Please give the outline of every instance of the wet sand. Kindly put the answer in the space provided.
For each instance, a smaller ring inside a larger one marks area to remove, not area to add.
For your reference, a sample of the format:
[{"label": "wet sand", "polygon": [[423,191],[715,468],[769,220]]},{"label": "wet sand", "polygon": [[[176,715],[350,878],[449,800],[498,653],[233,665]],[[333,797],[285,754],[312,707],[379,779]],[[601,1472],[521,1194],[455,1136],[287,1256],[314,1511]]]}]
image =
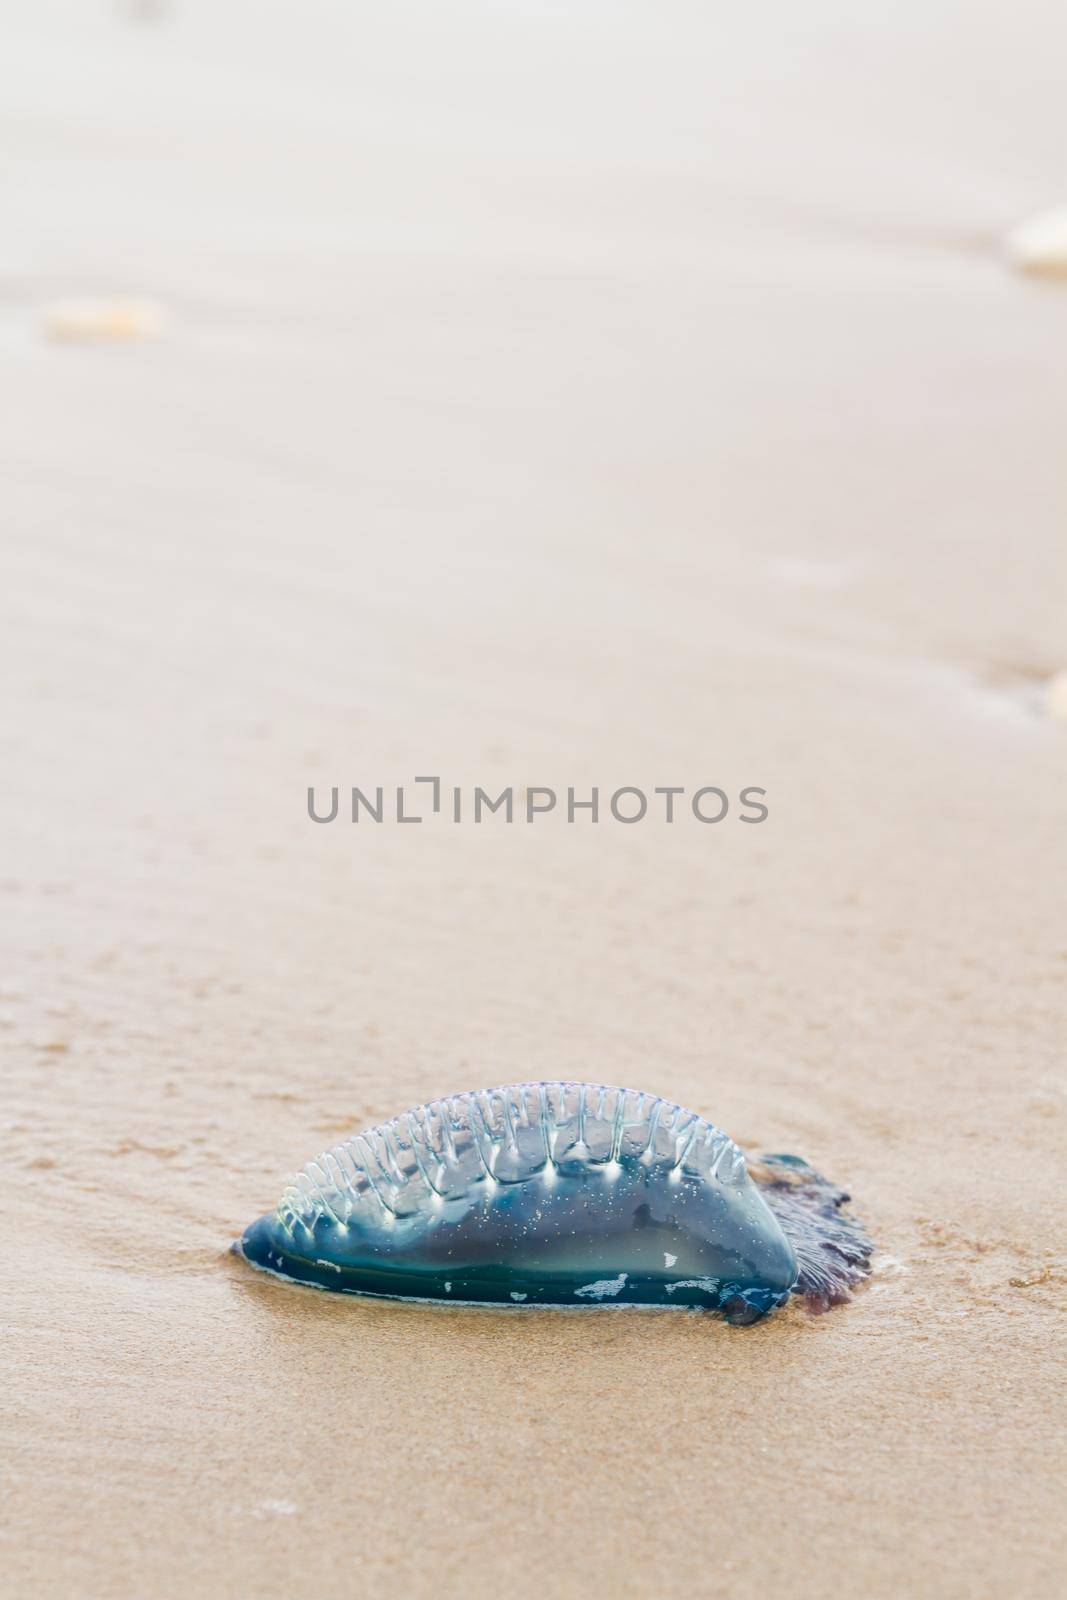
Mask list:
[{"label": "wet sand", "polygon": [[[910,4],[883,26],[827,4],[797,9],[477,6],[361,8],[316,4],[3,9],[7,232],[0,259],[5,439],[1,1037],[5,1190],[2,1592],[111,1597],[689,1595],[1046,1596],[1062,1585],[1063,1086],[1067,727],[1048,714],[1044,684],[1067,665],[1062,419],[1067,412],[1067,290],[1012,273],[996,242],[1022,216],[1062,201],[1064,25],[1036,4],[993,18]],[[873,1280],[848,1308],[815,1319],[796,1308],[745,1331],[688,1313],[454,1311],[332,1298],[259,1278],[226,1252],[295,1166],[355,1128],[443,1092],[520,1076],[636,1083],[705,1112],[750,1150],[793,1149],[850,1187],[880,1246]],[[464,787],[766,787],[767,823],[518,824],[312,825],[305,789],[406,784],[421,773]],[[70,303],[105,305],[101,338]]]}]

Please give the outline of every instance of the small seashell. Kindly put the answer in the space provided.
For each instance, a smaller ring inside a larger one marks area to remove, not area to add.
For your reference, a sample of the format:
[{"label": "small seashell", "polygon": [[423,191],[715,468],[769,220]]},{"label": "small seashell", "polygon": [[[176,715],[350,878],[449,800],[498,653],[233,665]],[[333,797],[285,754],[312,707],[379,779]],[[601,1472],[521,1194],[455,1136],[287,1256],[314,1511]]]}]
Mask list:
[{"label": "small seashell", "polygon": [[1018,270],[1036,275],[1067,276],[1067,205],[1040,213],[1011,230],[1004,241],[1008,258]]},{"label": "small seashell", "polygon": [[1059,670],[1047,681],[1045,692],[1045,702],[1048,715],[1056,720],[1067,721],[1067,670]]},{"label": "small seashell", "polygon": [[766,1156],[749,1171],[742,1153],[723,1132],[697,1114],[648,1093],[597,1084],[556,1081],[512,1084],[437,1100],[336,1145],[289,1182],[275,1211],[253,1222],[233,1249],[253,1266],[282,1279],[335,1291],[409,1299],[512,1305],[674,1305],[718,1310],[734,1324],[751,1323],[799,1292],[819,1311],[840,1302],[868,1271],[872,1243],[842,1209],[849,1198],[795,1156]]},{"label": "small seashell", "polygon": [[43,330],[50,339],[65,342],[127,342],[153,337],[160,332],[163,321],[161,309],[150,301],[117,298],[100,300],[76,300],[60,302],[46,309],[43,315]]}]

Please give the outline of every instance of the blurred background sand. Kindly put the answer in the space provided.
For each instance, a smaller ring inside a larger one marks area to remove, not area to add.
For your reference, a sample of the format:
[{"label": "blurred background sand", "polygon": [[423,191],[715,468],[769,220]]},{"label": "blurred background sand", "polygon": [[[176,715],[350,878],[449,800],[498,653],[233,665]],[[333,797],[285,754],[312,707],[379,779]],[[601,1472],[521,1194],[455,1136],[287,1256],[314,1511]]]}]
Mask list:
[{"label": "blurred background sand", "polygon": [[[83,4],[4,5],[0,340],[4,358],[2,1027],[5,1189],[2,1588],[83,1597],[698,1595],[1047,1596],[1062,1583],[1062,1183],[1067,728],[1049,715],[1045,684],[1066,665],[1067,289],[1013,274],[998,241],[1022,217],[1065,198],[1062,9],[910,2],[880,20],[851,5],[266,3]],[[846,1310],[815,1320],[794,1309],[743,1333],[685,1314],[468,1313],[332,1299],[256,1278],[225,1252],[294,1166],[356,1126],[456,1087],[557,1074],[637,1084],[693,1105],[750,1147],[795,1149],[850,1187],[882,1247],[872,1285]],[[462,784],[766,786],[766,826],[313,827],[305,787],[409,782],[419,772]]]}]

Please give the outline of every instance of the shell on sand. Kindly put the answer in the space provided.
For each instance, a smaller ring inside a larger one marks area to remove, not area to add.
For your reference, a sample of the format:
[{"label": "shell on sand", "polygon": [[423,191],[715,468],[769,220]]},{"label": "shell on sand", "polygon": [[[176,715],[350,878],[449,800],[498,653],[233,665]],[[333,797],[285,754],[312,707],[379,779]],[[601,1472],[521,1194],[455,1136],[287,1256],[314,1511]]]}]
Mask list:
[{"label": "shell on sand", "polygon": [[163,313],[155,303],[141,299],[109,298],[62,301],[45,308],[42,320],[43,331],[50,339],[60,342],[129,342],[153,337],[159,333],[163,324]]},{"label": "shell on sand", "polygon": [[1061,206],[1038,214],[1020,224],[1010,231],[1005,240],[1005,248],[1008,258],[1018,270],[1032,274],[1067,278],[1067,206]]},{"label": "shell on sand", "polygon": [[1067,722],[1067,669],[1056,672],[1047,682],[1045,694],[1045,701],[1048,714],[1055,720]]}]

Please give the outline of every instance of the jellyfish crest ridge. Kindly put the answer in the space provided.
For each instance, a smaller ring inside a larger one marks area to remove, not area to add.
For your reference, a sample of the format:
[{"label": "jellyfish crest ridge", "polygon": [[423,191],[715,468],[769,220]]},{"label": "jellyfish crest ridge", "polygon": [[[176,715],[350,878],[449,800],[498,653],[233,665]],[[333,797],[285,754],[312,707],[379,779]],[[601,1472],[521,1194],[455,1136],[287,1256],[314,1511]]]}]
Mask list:
[{"label": "jellyfish crest ridge", "polygon": [[487,1185],[524,1183],[548,1170],[571,1174],[610,1163],[637,1163],[664,1173],[683,1172],[737,1188],[747,1175],[743,1154],[728,1136],[704,1118],[662,1098],[640,1091],[569,1081],[525,1082],[456,1094],[407,1111],[324,1152],[286,1183],[276,1211],[278,1223],[292,1239],[300,1228],[309,1234],[322,1216],[340,1225],[387,1225],[391,1218],[432,1213],[438,1203],[468,1200]]}]

